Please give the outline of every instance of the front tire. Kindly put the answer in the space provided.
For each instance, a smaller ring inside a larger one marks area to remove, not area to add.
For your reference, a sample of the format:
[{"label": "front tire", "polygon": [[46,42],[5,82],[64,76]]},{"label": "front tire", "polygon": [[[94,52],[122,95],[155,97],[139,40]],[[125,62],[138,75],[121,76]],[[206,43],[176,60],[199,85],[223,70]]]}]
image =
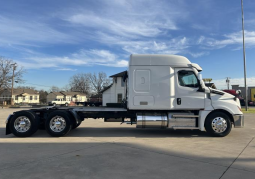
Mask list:
[{"label": "front tire", "polygon": [[208,133],[212,136],[218,137],[222,137],[226,136],[230,133],[232,126],[230,119],[228,115],[222,112],[214,112],[211,114],[209,114],[205,121],[205,128]]},{"label": "front tire", "polygon": [[65,111],[58,110],[49,114],[49,115],[45,122],[45,128],[49,135],[53,136],[54,137],[60,137],[66,135],[72,128],[72,123],[70,115]]},{"label": "front tire", "polygon": [[35,133],[38,129],[39,125],[39,120],[35,113],[31,111],[19,111],[21,112],[16,112],[14,115],[10,120],[10,129],[13,134],[18,137],[28,137]]}]

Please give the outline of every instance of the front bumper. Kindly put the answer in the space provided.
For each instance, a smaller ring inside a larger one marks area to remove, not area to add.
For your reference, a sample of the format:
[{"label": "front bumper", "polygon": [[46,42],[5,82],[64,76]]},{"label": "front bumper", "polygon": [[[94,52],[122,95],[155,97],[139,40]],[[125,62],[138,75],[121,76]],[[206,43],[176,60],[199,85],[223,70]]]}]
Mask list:
[{"label": "front bumper", "polygon": [[242,114],[235,114],[234,116],[233,114],[234,124],[235,128],[243,128],[244,126],[244,115]]}]

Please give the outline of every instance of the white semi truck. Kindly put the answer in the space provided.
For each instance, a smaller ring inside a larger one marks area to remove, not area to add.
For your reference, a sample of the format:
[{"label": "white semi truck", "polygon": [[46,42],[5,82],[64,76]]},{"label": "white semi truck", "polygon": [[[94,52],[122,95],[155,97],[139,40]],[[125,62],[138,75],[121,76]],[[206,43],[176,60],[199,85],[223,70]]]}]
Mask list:
[{"label": "white semi truck", "polygon": [[12,133],[16,136],[21,137],[27,137],[35,133],[40,126],[44,126],[47,132],[52,136],[60,137],[65,135],[71,130],[79,126],[84,119],[89,118],[104,118],[106,123],[109,119],[119,121],[120,118],[123,123],[135,124],[137,128],[153,128],[188,129],[205,131],[214,136],[224,137],[230,133],[232,126],[239,128],[244,126],[244,117],[240,105],[239,99],[225,92],[205,87],[204,83],[199,73],[202,69],[199,65],[192,63],[186,58],[182,56],[172,55],[131,55],[127,74],[123,78],[126,85],[126,95],[123,104],[123,108],[95,107],[51,107],[19,111],[14,113],[9,116],[6,122],[6,135]]}]

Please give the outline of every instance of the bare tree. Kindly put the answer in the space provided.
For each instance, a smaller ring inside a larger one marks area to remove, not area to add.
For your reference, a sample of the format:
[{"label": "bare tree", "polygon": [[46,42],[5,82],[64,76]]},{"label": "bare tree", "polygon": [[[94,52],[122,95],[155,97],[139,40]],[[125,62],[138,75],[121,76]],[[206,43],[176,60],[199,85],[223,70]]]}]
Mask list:
[{"label": "bare tree", "polygon": [[[17,82],[22,83],[23,81],[22,77],[25,72],[25,70],[20,66],[12,60],[4,57],[0,57],[0,90],[2,90],[6,88],[9,89],[11,88],[11,85],[13,73],[13,69],[15,69],[14,74],[14,81],[19,81]],[[12,66],[15,64],[15,67]]]},{"label": "bare tree", "polygon": [[60,91],[64,91],[67,92],[71,91],[70,85],[66,85],[60,89],[62,90]]},{"label": "bare tree", "polygon": [[52,86],[49,90],[49,92],[60,92],[61,91],[59,87],[55,86]]},{"label": "bare tree", "polygon": [[72,92],[73,91],[77,91],[85,93],[87,95],[91,95],[92,93],[97,94],[99,94],[104,88],[105,87],[110,85],[111,81],[104,72],[100,72],[98,73],[80,73],[75,75],[71,77],[69,83]]},{"label": "bare tree", "polygon": [[47,102],[47,98],[48,92],[44,90],[40,90],[39,93],[40,97],[39,95],[40,104],[41,103],[45,104]]},{"label": "bare tree", "polygon": [[69,84],[71,91],[77,91],[87,94],[85,95],[89,95],[91,91],[90,82],[88,75],[89,74],[83,73],[78,73],[80,74],[73,75],[70,79]]},{"label": "bare tree", "polygon": [[100,73],[95,74],[97,73],[90,73],[88,74],[89,80],[90,83],[93,90],[96,94],[99,94],[105,87],[110,85],[110,80],[107,76],[105,72],[98,72]]}]

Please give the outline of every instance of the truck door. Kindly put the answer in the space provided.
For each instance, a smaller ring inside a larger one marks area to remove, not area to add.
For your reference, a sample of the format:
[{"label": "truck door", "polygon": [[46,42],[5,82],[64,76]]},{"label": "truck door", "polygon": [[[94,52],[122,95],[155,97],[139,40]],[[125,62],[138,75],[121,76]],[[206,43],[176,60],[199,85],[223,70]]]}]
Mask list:
[{"label": "truck door", "polygon": [[200,91],[198,91],[199,87],[199,81],[195,73],[189,68],[175,68],[175,100],[174,105],[176,109],[204,109],[205,107],[205,93]]}]

